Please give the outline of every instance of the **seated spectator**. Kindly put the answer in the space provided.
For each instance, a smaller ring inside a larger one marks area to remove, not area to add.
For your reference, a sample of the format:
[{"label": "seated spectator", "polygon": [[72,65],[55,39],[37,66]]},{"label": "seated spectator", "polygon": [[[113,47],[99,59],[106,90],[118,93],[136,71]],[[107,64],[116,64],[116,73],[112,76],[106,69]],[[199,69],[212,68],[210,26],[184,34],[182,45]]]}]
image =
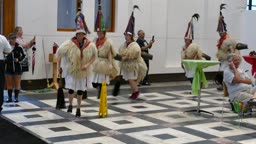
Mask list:
[{"label": "seated spectator", "polygon": [[252,87],[252,84],[255,84],[255,79],[253,78],[249,78],[245,71],[240,68],[239,67],[239,66],[241,62],[241,57],[237,54],[233,53],[233,54],[228,55],[228,58],[229,66],[224,69],[224,75],[223,80],[225,83],[226,84],[229,95],[231,102],[241,102],[244,104],[244,108],[247,104],[247,102],[251,100],[256,98],[256,93],[255,95],[256,89],[256,87]]}]

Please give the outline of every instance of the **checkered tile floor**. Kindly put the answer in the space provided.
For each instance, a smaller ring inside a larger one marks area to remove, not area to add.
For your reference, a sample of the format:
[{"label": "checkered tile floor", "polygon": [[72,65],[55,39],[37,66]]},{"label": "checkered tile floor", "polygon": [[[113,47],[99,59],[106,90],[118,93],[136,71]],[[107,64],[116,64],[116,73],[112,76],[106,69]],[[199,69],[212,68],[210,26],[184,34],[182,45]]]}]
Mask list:
[{"label": "checkered tile floor", "polygon": [[[247,115],[242,119],[236,114],[232,112],[226,98],[222,98],[222,92],[218,92],[211,84],[209,88],[202,90],[200,109],[213,113],[214,116],[204,113],[199,114],[195,112],[183,112],[192,109],[196,109],[197,105],[197,96],[190,95],[190,85],[172,86],[167,83],[163,86],[158,87],[156,83],[149,87],[140,87],[141,94],[138,100],[129,100],[129,89],[122,89],[121,95],[117,97],[108,96],[108,118],[98,118],[98,105],[99,101],[96,97],[96,91],[92,90],[88,92],[89,98],[83,101],[81,110],[82,114],[81,118],[75,118],[75,102],[73,113],[67,113],[66,109],[58,110],[55,109],[56,99],[56,93],[46,94],[30,94],[22,93],[21,100],[19,103],[5,103],[3,108],[2,116],[6,118],[23,129],[30,132],[36,136],[50,143],[63,144],[78,144],[82,143],[91,144],[181,144],[185,143],[196,144],[212,144],[216,143],[231,144],[235,143],[240,144],[254,144],[256,140],[256,118],[255,114]],[[69,100],[66,97],[66,102]]]}]

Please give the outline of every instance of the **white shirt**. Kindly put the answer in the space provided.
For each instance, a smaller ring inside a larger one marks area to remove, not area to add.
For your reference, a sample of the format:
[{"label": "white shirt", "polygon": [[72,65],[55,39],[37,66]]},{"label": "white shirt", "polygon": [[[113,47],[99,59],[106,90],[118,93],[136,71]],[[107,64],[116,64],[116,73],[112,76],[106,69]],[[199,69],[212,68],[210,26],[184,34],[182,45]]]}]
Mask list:
[{"label": "white shirt", "polygon": [[7,39],[2,35],[0,35],[0,60],[4,60],[4,53],[10,53],[11,51],[11,47]]},{"label": "white shirt", "polygon": [[[233,100],[235,95],[236,94],[240,92],[244,91],[251,88],[251,85],[250,84],[238,83],[233,83],[234,76],[234,72],[228,65],[224,71],[224,75],[223,80],[227,86],[228,91],[230,99]],[[249,77],[242,69],[238,68],[237,70],[239,74],[242,79],[249,78]]]}]

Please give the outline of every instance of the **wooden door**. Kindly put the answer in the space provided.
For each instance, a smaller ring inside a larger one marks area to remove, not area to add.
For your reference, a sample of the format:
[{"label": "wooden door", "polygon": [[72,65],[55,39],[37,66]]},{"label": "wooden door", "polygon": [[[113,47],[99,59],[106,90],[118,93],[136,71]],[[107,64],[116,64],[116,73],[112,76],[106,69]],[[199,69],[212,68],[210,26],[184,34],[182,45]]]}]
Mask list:
[{"label": "wooden door", "polygon": [[8,36],[9,33],[14,32],[15,22],[15,0],[3,0],[3,34],[6,36]]}]

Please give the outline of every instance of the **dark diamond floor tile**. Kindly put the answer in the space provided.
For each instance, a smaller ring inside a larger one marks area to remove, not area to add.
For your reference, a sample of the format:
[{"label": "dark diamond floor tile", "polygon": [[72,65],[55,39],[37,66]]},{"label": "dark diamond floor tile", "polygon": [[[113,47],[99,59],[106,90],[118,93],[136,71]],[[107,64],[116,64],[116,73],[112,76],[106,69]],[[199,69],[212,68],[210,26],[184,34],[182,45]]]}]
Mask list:
[{"label": "dark diamond floor tile", "polygon": [[23,116],[29,119],[32,118],[36,118],[43,117],[37,114],[33,114],[31,115],[25,115]]},{"label": "dark diamond floor tile", "polygon": [[125,120],[121,120],[119,121],[114,121],[112,122],[116,123],[120,125],[127,124],[131,124],[132,122]]},{"label": "dark diamond floor tile", "polygon": [[216,127],[213,127],[211,128],[222,132],[225,131],[229,131],[233,129],[231,129],[226,127],[220,126]]},{"label": "dark diamond floor tile", "polygon": [[169,134],[160,134],[158,135],[151,135],[154,137],[158,138],[162,140],[173,139],[174,138],[178,138]]},{"label": "dark diamond floor tile", "polygon": [[66,127],[56,127],[54,128],[48,128],[51,130],[55,132],[61,132],[66,131],[70,131],[70,129]]}]

